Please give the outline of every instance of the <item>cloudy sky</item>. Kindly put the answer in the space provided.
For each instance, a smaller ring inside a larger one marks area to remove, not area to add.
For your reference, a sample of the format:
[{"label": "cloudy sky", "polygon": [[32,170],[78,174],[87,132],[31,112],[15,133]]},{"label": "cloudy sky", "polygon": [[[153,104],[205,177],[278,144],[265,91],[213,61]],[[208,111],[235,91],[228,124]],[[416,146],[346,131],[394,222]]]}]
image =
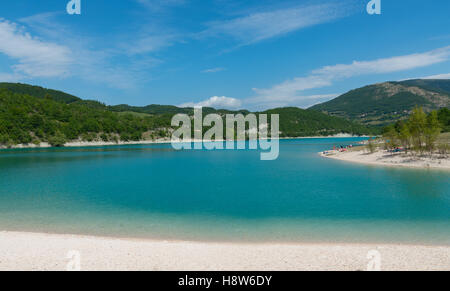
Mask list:
[{"label": "cloudy sky", "polygon": [[382,15],[369,15],[366,11],[367,0],[321,0],[317,1],[249,0],[245,1],[227,0],[81,0],[81,15],[69,15],[66,11],[67,0],[54,0],[40,1],[17,0],[3,1],[0,16],[0,82],[22,82],[62,90],[87,99],[94,99],[110,104],[129,104],[133,105],[168,104],[187,106],[199,105],[233,109],[242,108],[257,110],[282,106],[296,106],[304,108],[333,98],[351,89],[372,83],[413,78],[450,78],[450,2],[446,0],[420,1],[416,0],[402,1],[382,0]]}]

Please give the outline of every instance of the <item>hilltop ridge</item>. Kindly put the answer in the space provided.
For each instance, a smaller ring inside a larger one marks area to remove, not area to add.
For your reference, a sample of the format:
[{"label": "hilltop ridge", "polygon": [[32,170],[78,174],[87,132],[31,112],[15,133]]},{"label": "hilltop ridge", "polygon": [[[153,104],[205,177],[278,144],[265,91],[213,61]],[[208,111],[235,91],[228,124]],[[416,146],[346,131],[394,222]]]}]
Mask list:
[{"label": "hilltop ridge", "polygon": [[386,82],[367,86],[350,91],[330,101],[310,107],[310,109],[322,112],[332,116],[342,117],[365,125],[376,126],[383,126],[405,118],[410,114],[413,108],[417,106],[423,107],[425,112],[450,107],[450,80],[423,80],[418,79],[398,82]]}]

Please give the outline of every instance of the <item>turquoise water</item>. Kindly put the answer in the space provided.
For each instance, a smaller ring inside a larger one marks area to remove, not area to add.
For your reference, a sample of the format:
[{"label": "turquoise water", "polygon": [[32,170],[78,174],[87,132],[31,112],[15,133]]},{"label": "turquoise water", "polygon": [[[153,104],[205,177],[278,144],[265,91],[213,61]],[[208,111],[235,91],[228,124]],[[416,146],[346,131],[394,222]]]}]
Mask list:
[{"label": "turquoise water", "polygon": [[144,238],[227,241],[352,242],[396,242],[450,245],[450,171],[393,168],[355,164],[322,158],[316,153],[338,145],[357,142],[361,139],[345,139],[305,139],[280,141],[280,158],[275,161],[260,161],[259,151],[173,151],[170,145],[145,145],[66,149],[6,150],[0,152],[0,230],[27,231]]}]

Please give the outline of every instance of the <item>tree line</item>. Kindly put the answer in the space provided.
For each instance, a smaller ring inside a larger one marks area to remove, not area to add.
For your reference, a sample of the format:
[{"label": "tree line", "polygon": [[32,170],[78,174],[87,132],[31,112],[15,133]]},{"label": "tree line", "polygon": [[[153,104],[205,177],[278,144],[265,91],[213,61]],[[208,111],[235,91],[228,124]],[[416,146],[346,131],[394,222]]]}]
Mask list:
[{"label": "tree line", "polygon": [[[135,112],[132,107],[122,106],[119,111],[96,101],[84,100],[61,92],[28,85],[2,83],[0,87],[0,146],[12,146],[18,144],[39,144],[45,141],[53,146],[61,146],[70,141],[99,141],[112,142],[148,140],[169,137],[172,130],[171,119],[178,109],[177,107],[152,105],[144,108],[149,112]],[[282,137],[291,137],[321,135],[332,135],[338,133],[346,133],[358,135],[369,134],[372,130],[359,124],[337,117],[332,117],[322,113],[311,110],[304,110],[297,108],[278,108],[261,113],[280,115],[280,128]],[[246,115],[248,111],[215,110],[211,108],[205,108],[205,113],[216,113],[222,116],[241,113]],[[193,109],[184,109],[190,114]]]},{"label": "tree line", "polygon": [[14,93],[4,89],[0,89],[0,145],[10,146],[17,144],[26,144],[47,142],[54,146],[63,146],[66,142],[77,140],[90,141],[99,140],[116,142],[121,141],[138,141],[144,138],[144,132],[151,138],[167,137],[168,133],[165,129],[170,127],[170,116],[141,116],[131,113],[117,113],[80,104],[76,102],[69,104],[56,101],[50,98],[38,98],[22,94]]},{"label": "tree line", "polygon": [[450,129],[450,110],[446,108],[426,114],[422,107],[415,107],[407,120],[402,120],[388,126],[383,129],[383,136],[387,149],[394,149],[402,147],[406,152],[411,151],[421,154],[425,152],[433,153],[437,149],[447,154],[448,148],[448,144],[444,143],[440,144],[437,142],[441,132],[448,132]]}]

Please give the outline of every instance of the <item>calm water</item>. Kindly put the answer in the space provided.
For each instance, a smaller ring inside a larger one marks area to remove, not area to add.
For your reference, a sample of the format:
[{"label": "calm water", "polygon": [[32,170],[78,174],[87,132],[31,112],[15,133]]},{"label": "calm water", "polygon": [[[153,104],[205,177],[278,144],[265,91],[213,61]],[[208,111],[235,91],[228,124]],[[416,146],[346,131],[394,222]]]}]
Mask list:
[{"label": "calm water", "polygon": [[304,139],[281,141],[279,159],[275,161],[260,161],[258,151],[173,151],[170,145],[147,145],[68,149],[8,150],[0,152],[0,230],[45,231],[43,232],[192,240],[245,241],[400,242],[450,245],[450,171],[390,168],[355,164],[321,158],[316,153],[337,145],[356,142],[360,139]]}]

